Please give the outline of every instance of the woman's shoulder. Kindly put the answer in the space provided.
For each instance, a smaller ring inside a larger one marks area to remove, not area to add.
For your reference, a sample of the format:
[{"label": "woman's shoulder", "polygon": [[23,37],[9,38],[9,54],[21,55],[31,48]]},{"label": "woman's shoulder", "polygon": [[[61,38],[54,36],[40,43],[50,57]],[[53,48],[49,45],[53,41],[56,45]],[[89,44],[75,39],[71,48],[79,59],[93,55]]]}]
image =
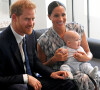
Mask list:
[{"label": "woman's shoulder", "polygon": [[50,37],[52,32],[52,28],[48,28],[38,39],[38,42],[45,41],[47,41],[49,37]]},{"label": "woman's shoulder", "polygon": [[79,28],[83,29],[84,27],[80,24],[76,22],[69,22],[71,23],[67,23],[66,26],[67,28],[72,29]]},{"label": "woman's shoulder", "polygon": [[81,35],[84,31],[84,27],[80,24],[75,22],[71,22],[66,24],[66,29],[69,30],[73,30],[79,33],[80,34],[81,32]]}]

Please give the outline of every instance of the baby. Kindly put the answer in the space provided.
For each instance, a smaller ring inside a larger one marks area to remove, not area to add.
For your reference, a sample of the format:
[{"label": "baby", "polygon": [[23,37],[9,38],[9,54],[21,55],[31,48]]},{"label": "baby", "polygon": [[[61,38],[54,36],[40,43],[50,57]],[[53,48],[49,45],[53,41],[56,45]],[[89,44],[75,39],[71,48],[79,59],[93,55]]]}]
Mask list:
[{"label": "baby", "polygon": [[82,52],[86,52],[84,50],[80,45],[81,40],[80,36],[77,32],[71,30],[67,31],[64,35],[64,41],[66,44],[66,46],[61,47],[64,48],[68,50],[68,60],[63,63],[65,64],[61,65],[60,70],[65,71],[67,71],[69,75],[69,77],[67,78],[73,79],[73,75],[77,73],[77,72],[81,72],[87,74],[92,78],[95,79],[98,71],[98,67],[96,66],[93,68],[90,63],[85,62],[81,62],[77,60],[73,57],[73,54],[77,52],[77,51]]}]

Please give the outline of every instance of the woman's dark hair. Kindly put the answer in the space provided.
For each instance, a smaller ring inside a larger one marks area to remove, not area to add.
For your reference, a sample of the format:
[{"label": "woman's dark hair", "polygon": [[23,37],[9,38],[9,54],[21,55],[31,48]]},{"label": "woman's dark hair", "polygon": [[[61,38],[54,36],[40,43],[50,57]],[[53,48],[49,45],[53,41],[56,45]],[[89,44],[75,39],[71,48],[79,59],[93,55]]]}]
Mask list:
[{"label": "woman's dark hair", "polygon": [[63,6],[66,10],[65,6],[60,2],[58,1],[54,1],[50,3],[48,7],[48,15],[52,15],[51,14],[54,9],[55,8],[59,6]]}]

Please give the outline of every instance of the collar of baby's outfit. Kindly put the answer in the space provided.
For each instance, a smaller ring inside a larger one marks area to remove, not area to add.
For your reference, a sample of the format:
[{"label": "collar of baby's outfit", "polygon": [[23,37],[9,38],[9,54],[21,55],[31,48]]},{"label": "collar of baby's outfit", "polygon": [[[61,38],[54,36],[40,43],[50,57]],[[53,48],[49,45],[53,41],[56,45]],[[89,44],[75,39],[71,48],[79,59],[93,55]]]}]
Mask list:
[{"label": "collar of baby's outfit", "polygon": [[15,37],[18,44],[20,43],[25,36],[26,35],[22,36],[15,32],[15,31],[11,25],[10,26],[12,31]]}]

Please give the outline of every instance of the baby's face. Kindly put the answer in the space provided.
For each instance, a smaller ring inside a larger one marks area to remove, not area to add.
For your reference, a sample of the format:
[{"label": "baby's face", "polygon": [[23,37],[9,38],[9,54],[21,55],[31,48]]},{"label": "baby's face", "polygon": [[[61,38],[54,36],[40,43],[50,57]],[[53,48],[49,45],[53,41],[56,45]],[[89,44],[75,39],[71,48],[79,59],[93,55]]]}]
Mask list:
[{"label": "baby's face", "polygon": [[80,46],[80,41],[81,43],[80,36],[79,35],[75,35],[75,37],[74,38],[70,40],[70,44],[68,45],[67,46],[74,49],[78,49]]},{"label": "baby's face", "polygon": [[78,49],[80,46],[80,39],[76,38],[74,39],[76,40],[71,41],[70,47],[74,49]]}]

